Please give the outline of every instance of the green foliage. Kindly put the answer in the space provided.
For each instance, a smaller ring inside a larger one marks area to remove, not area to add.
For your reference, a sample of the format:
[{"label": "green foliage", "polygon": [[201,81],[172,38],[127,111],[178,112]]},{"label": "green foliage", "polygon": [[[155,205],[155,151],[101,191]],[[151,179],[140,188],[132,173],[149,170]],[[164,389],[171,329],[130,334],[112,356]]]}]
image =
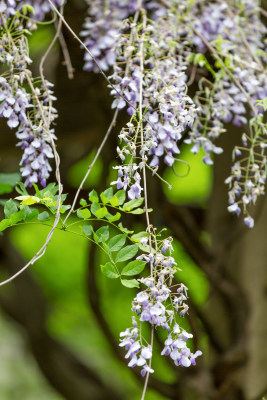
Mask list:
[{"label": "green foliage", "polygon": [[18,173],[0,173],[0,195],[7,194],[11,193],[13,190],[13,188],[17,183],[20,179],[20,174]]},{"label": "green foliage", "polygon": [[77,216],[80,218],[85,219],[89,219],[91,216],[91,211],[90,213],[89,209],[85,208],[86,209],[79,209],[77,212]]},{"label": "green foliage", "polygon": [[140,273],[144,270],[146,263],[145,261],[136,260],[127,264],[123,269],[121,273],[123,275],[127,276],[131,276],[136,275]]},{"label": "green foliage", "polygon": [[103,274],[107,277],[111,279],[115,279],[120,277],[119,273],[117,273],[116,267],[110,262],[109,262],[104,265],[101,265],[101,270]]},{"label": "green foliage", "polygon": [[139,287],[139,284],[137,280],[135,279],[128,280],[122,279],[121,282],[123,285],[124,286],[130,288]]},{"label": "green foliage", "polygon": [[135,256],[138,250],[138,245],[130,245],[121,249],[118,253],[116,257],[116,262],[118,263],[126,261],[130,259]]},{"label": "green foliage", "polygon": [[4,213],[7,218],[8,218],[13,214],[17,212],[18,210],[16,203],[11,199],[9,200],[5,203],[4,209]]},{"label": "green foliage", "polygon": [[208,61],[205,55],[201,53],[196,53],[198,54],[191,54],[190,57],[189,56],[191,63],[192,61],[194,65],[198,65],[201,67],[205,67],[210,71],[213,76],[216,76],[216,74],[215,72]]},{"label": "green foliage", "polygon": [[[37,261],[36,267],[32,269],[32,273],[48,299],[52,304],[47,322],[47,328],[50,334],[70,346],[73,350],[93,363],[95,371],[105,378],[107,368],[110,372],[110,378],[123,390],[127,391],[129,400],[140,400],[140,387],[138,383],[132,376],[131,372],[115,359],[105,338],[103,333],[95,321],[93,313],[88,305],[88,295],[85,283],[85,278],[88,272],[88,244],[86,240],[81,240],[80,236],[67,234],[61,230],[57,230],[44,257]],[[126,287],[122,286],[119,279],[110,280],[105,277],[100,268],[96,271],[98,284],[101,291],[102,313],[112,329],[115,338],[119,338],[119,332],[130,322],[129,309],[133,293]],[[29,259],[34,251],[38,250],[47,234],[48,227],[40,225],[29,225],[25,224],[12,229],[11,234],[12,241],[25,259]],[[168,381],[173,375],[173,371],[162,357],[155,355],[154,360],[158,376],[162,376]],[[150,390],[147,397],[152,400],[165,400],[165,398]],[[103,264],[105,256],[101,250],[96,255],[96,265]],[[19,358],[17,345],[13,362]],[[9,384],[16,384],[13,374]],[[28,398],[29,390],[25,390],[25,398]],[[44,400],[53,400],[47,395]],[[73,215],[71,223],[77,220]],[[6,350],[7,342],[2,345]],[[12,325],[8,329],[11,335]],[[25,368],[30,364],[27,360]],[[32,371],[32,379],[34,379],[34,371]],[[112,313],[110,308],[112,299]],[[56,396],[54,400],[60,400]]]},{"label": "green foliage", "polygon": [[126,235],[124,234],[120,234],[115,236],[110,240],[108,247],[110,252],[118,251],[124,246],[126,239]]},{"label": "green foliage", "polygon": [[92,225],[83,225],[82,230],[83,228],[83,232],[86,236],[90,236],[93,232],[93,228]]},{"label": "green foliage", "polygon": [[[88,195],[88,201],[84,199],[80,199],[80,207],[72,213],[76,218],[75,223],[65,224],[61,221],[57,228],[66,231],[74,224],[80,224],[80,233],[73,231],[72,232],[83,236],[90,241],[95,243],[107,256],[110,260],[105,265],[101,265],[101,270],[104,275],[111,279],[120,278],[122,285],[130,288],[139,286],[138,282],[134,279],[122,279],[122,276],[134,276],[140,274],[145,267],[146,262],[135,260],[131,261],[137,254],[139,248],[145,248],[140,243],[139,239],[148,235],[146,232],[134,233],[123,226],[121,222],[117,223],[120,219],[122,213],[131,214],[142,214],[146,211],[140,207],[145,200],[142,198],[125,202],[126,198],[125,191],[120,190],[114,193],[113,188],[109,188],[99,194],[93,189]],[[54,219],[58,206],[58,188],[54,183],[50,184],[44,189],[41,190],[33,183],[34,193],[30,195],[23,184],[19,182],[16,189],[19,194],[14,200],[10,199],[5,202],[4,208],[5,218],[0,223],[0,232],[14,225],[32,223],[41,223],[52,227]],[[61,196],[60,207],[60,213],[63,214],[72,206],[63,204],[67,197],[66,193]],[[125,263],[126,261],[130,261],[127,265],[119,269],[117,264]],[[95,230],[93,224],[101,222],[102,226]],[[126,244],[127,239],[132,244]],[[149,247],[144,250],[149,252]]]},{"label": "green foliage", "polygon": [[258,99],[257,106],[261,106],[265,112],[266,110],[267,112],[267,97],[263,98],[265,99],[259,100]]},{"label": "green foliage", "polygon": [[42,221],[47,221],[49,220],[49,216],[48,212],[45,211],[41,213],[38,215],[38,220],[44,222]]}]

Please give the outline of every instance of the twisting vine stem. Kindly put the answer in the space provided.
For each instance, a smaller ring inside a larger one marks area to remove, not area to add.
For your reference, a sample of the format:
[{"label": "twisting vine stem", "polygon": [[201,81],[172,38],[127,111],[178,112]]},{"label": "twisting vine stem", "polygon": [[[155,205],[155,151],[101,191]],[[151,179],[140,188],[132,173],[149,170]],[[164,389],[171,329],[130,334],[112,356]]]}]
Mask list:
[{"label": "twisting vine stem", "polygon": [[[143,86],[144,64],[144,43],[146,27],[146,13],[142,6],[142,0],[139,0],[138,5],[138,9],[142,17],[142,32],[140,48],[140,77],[139,100],[139,111],[140,127],[141,143],[142,159],[143,179],[144,195],[145,211],[147,226],[149,245],[151,255],[152,253],[152,240],[151,227],[149,215],[148,210],[148,197],[147,188],[146,165],[146,161],[144,150],[144,141],[143,118]],[[146,375],[141,400],[145,399],[150,372],[148,371]],[[151,325],[151,333],[150,346],[153,351],[154,331],[154,325]],[[153,279],[153,263],[154,262],[150,261],[150,274]],[[149,367],[151,370],[152,356],[149,361]]]},{"label": "twisting vine stem", "polygon": [[[51,102],[49,99],[49,115],[47,120],[44,114],[43,109],[38,96],[34,87],[32,83],[30,71],[26,70],[25,73],[26,78],[37,104],[44,123],[45,130],[50,139],[55,159],[56,167],[56,178],[59,188],[58,198],[57,203],[57,210],[52,228],[48,234],[44,244],[41,248],[32,258],[28,263],[17,272],[7,279],[1,282],[0,281],[0,286],[4,286],[5,284],[9,283],[15,279],[25,271],[28,267],[32,265],[45,254],[48,245],[52,238],[52,237],[60,219],[60,215],[61,199],[63,188],[61,183],[60,170],[59,168],[60,164],[60,158],[58,153],[56,147],[54,140],[50,132],[51,114]],[[44,87],[47,91],[47,87],[43,73],[43,65],[47,56],[52,48],[60,33],[62,24],[58,24],[57,30],[56,34],[42,59],[40,65],[40,72],[42,80]],[[5,20],[1,14],[2,22],[8,32]],[[10,39],[14,44],[12,36],[10,36]],[[63,5],[61,10],[63,13]]]}]

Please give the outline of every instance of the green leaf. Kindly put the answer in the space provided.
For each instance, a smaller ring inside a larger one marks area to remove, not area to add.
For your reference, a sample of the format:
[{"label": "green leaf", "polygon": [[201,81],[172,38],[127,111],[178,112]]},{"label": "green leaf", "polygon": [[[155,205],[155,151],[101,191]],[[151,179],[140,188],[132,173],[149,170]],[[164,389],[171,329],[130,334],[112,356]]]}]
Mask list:
[{"label": "green leaf", "polygon": [[85,207],[87,205],[87,201],[86,200],[82,198],[79,203],[80,203],[81,206]]},{"label": "green leaf", "polygon": [[106,263],[108,264],[102,265],[101,266],[101,272],[107,277],[111,279],[116,279],[120,276],[119,275],[116,270],[115,266],[110,262]]},{"label": "green leaf", "polygon": [[138,198],[140,199],[136,199],[130,200],[131,201],[125,203],[123,206],[123,210],[128,211],[128,212],[138,207],[143,204],[144,198]]},{"label": "green leaf", "polygon": [[39,198],[35,196],[32,196],[27,195],[23,196],[19,196],[14,199],[21,201],[21,205],[32,205],[40,202],[40,198]]},{"label": "green leaf", "polygon": [[112,207],[118,207],[120,205],[118,197],[115,195],[110,199],[110,203]]},{"label": "green leaf", "polygon": [[16,224],[24,219],[25,211],[24,209],[21,210],[15,213],[10,215],[10,219],[11,225],[12,225]]},{"label": "green leaf", "polygon": [[58,191],[58,184],[57,186],[55,182],[51,182],[53,183],[49,183],[44,189],[40,190],[41,196],[42,197],[51,197],[55,196]]},{"label": "green leaf", "polygon": [[41,222],[49,220],[50,216],[49,218],[49,213],[45,211],[41,213],[38,215],[38,220],[43,221]]},{"label": "green leaf", "polygon": [[0,183],[0,195],[4,194],[8,194],[12,192],[13,189],[11,185],[9,184],[4,183]]},{"label": "green leaf", "polygon": [[116,260],[116,262],[121,262],[126,261],[134,257],[136,254],[138,250],[139,246],[136,244],[134,245],[129,245],[121,249],[117,255]]},{"label": "green leaf", "polygon": [[21,195],[28,195],[28,193],[23,183],[22,182],[18,182],[17,185],[19,185],[15,187],[15,190]]},{"label": "green leaf", "polygon": [[108,221],[113,222],[117,221],[121,218],[121,214],[118,212],[114,215],[113,215],[109,213],[105,216]]},{"label": "green leaf", "polygon": [[119,203],[119,205],[121,205],[125,202],[126,196],[126,192],[123,190],[119,190],[119,191],[115,193],[115,195],[118,199]]},{"label": "green leaf", "polygon": [[126,280],[122,279],[121,281],[122,285],[126,286],[124,287],[132,288],[137,287],[138,289],[139,285],[139,284],[137,280],[136,279]]},{"label": "green leaf", "polygon": [[5,204],[4,209],[4,213],[7,218],[11,217],[10,216],[18,211],[18,209],[15,202],[11,199],[9,199]]},{"label": "green leaf", "polygon": [[103,193],[101,193],[100,196],[101,200],[104,205],[109,203],[110,200],[106,197],[105,197]]},{"label": "green leaf", "polygon": [[55,197],[52,192],[47,190],[48,191],[43,192],[42,190],[42,195],[40,191],[39,193],[39,196],[41,196],[40,198],[44,199],[42,200],[52,201],[54,200],[55,201],[58,196]]},{"label": "green leaf", "polygon": [[97,218],[104,218],[108,213],[108,211],[106,207],[101,207],[103,208],[98,208],[100,209],[96,210],[95,214]]},{"label": "green leaf", "polygon": [[126,235],[124,234],[120,234],[118,235],[117,235],[111,239],[110,240],[108,243],[109,250],[112,251],[110,252],[118,251],[124,246],[126,239]]},{"label": "green leaf", "polygon": [[112,188],[108,188],[108,189],[104,191],[104,192],[100,194],[100,197],[103,203],[106,204],[110,202],[110,200],[113,196],[113,190]]},{"label": "green leaf", "polygon": [[147,232],[146,231],[142,231],[138,233],[131,236],[131,239],[138,242],[139,243],[140,243],[140,239],[145,238],[143,237],[147,237],[148,238],[149,236]]},{"label": "green leaf", "polygon": [[111,187],[107,189],[103,192],[103,193],[106,198],[111,199],[113,196],[113,188]]},{"label": "green leaf", "polygon": [[98,202],[93,202],[91,206],[91,210],[92,214],[96,216],[96,212],[101,208],[100,204],[96,203]]},{"label": "green leaf", "polygon": [[[131,210],[131,214],[141,214],[145,213],[145,209],[138,208],[132,211]],[[152,208],[148,208],[147,210],[148,212],[152,212],[153,210]]]},{"label": "green leaf", "polygon": [[89,199],[92,203],[96,202],[97,203],[99,202],[99,198],[97,192],[94,190],[92,190],[89,194]]},{"label": "green leaf", "polygon": [[100,244],[101,240],[102,242],[106,242],[108,240],[109,236],[109,226],[104,226],[100,228],[99,228],[95,233],[99,239],[98,241]]},{"label": "green leaf", "polygon": [[[33,186],[36,192],[36,195],[38,198],[42,198],[41,192],[40,191],[38,187],[34,182],[33,185]],[[47,196],[45,194],[43,197],[49,197],[51,196]]]},{"label": "green leaf", "polygon": [[4,230],[11,225],[11,221],[8,219],[3,219],[0,223],[0,231],[3,231]]},{"label": "green leaf", "polygon": [[[149,245],[148,244],[146,245],[139,244],[139,247],[142,252],[150,253],[151,250]],[[152,249],[152,253],[155,253],[155,251],[156,250]]]},{"label": "green leaf", "polygon": [[133,234],[134,232],[135,231],[131,231],[124,227],[123,226],[121,222],[118,224],[119,229],[123,232],[127,234]]},{"label": "green leaf", "polygon": [[144,270],[146,263],[146,261],[136,260],[134,260],[126,265],[123,269],[121,273],[122,275],[131,276],[136,275],[140,273]]},{"label": "green leaf", "polygon": [[77,215],[79,218],[88,219],[91,217],[91,211],[90,213],[89,209],[85,208],[86,209],[80,209],[77,211]]},{"label": "green leaf", "polygon": [[39,213],[37,209],[34,209],[33,211],[27,214],[24,220],[26,221],[24,222],[29,222],[39,217],[38,216]]},{"label": "green leaf", "polygon": [[131,214],[142,214],[146,211],[145,210],[141,208],[138,208],[136,209],[132,211],[131,210]]},{"label": "green leaf", "polygon": [[90,236],[92,234],[93,230],[93,229],[92,225],[83,225],[82,230],[83,228],[83,232],[86,236]]},{"label": "green leaf", "polygon": [[69,209],[72,207],[69,205],[62,205],[60,208],[60,213],[63,214]]},{"label": "green leaf", "polygon": [[11,185],[13,187],[19,182],[20,178],[20,174],[18,173],[0,173],[0,182],[3,183]]}]

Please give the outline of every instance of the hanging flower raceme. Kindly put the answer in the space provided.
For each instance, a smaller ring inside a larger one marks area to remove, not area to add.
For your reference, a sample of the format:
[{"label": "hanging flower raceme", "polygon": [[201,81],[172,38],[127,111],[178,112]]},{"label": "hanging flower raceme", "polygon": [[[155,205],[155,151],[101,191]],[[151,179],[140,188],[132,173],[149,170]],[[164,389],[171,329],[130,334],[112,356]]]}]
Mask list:
[{"label": "hanging flower raceme", "polygon": [[266,137],[267,133],[266,127],[263,121],[262,115],[259,115],[251,125],[249,136],[245,132],[242,136],[242,147],[236,147],[233,152],[233,158],[235,161],[232,167],[230,176],[224,181],[229,187],[229,191],[228,195],[229,201],[228,211],[237,215],[240,215],[243,209],[245,215],[243,219],[244,223],[250,228],[254,228],[254,220],[249,212],[249,208],[256,203],[258,197],[265,194],[267,159],[266,155],[267,139]]},{"label": "hanging flower raceme", "polygon": [[49,159],[54,157],[51,147],[51,138],[55,139],[54,131],[49,127],[56,117],[56,112],[52,104],[55,99],[51,90],[52,86],[49,82],[45,82],[45,87],[36,84],[28,67],[31,62],[29,56],[28,45],[21,20],[17,17],[16,24],[13,24],[13,31],[9,31],[9,20],[3,20],[4,25],[1,34],[0,48],[1,52],[0,59],[5,71],[0,78],[0,117],[7,119],[7,125],[12,129],[16,129],[16,135],[19,140],[18,145],[23,151],[23,155],[20,163],[22,176],[25,180],[26,187],[38,182],[45,186],[49,177],[51,169]]},{"label": "hanging flower raceme", "polygon": [[[137,0],[132,1],[124,0],[117,1],[115,0],[98,0],[93,2],[86,0],[89,6],[88,13],[89,14],[83,25],[83,29],[80,34],[84,41],[85,44],[91,52],[97,61],[101,69],[105,71],[116,62],[116,55],[112,50],[118,37],[121,23],[123,19],[124,19],[137,10]],[[85,61],[84,69],[88,71],[93,71],[98,72],[99,70],[95,63],[87,52],[84,57]]]},{"label": "hanging flower raceme", "polygon": [[[129,359],[128,367],[133,367],[137,366],[141,367],[141,373],[144,377],[148,373],[154,373],[149,362],[152,357],[152,347],[146,344],[147,342],[140,332],[144,332],[143,325],[148,323],[158,329],[161,328],[167,331],[168,335],[165,341],[165,346],[160,355],[170,356],[177,366],[188,367],[195,364],[195,359],[203,353],[201,351],[191,352],[187,345],[187,340],[194,336],[188,333],[177,324],[175,315],[179,314],[181,318],[187,313],[188,307],[185,302],[187,298],[187,289],[185,285],[181,284],[173,284],[174,276],[177,271],[176,263],[173,257],[167,253],[174,251],[171,244],[171,237],[162,241],[157,250],[149,254],[144,254],[137,258],[152,264],[153,275],[139,280],[144,289],[137,294],[132,303],[132,311],[136,314],[132,319],[133,326],[120,334],[121,338],[120,346],[125,348],[127,351],[125,358]],[[147,243],[147,238],[143,238],[140,243]]]},{"label": "hanging flower raceme", "polygon": [[[50,3],[46,0],[0,0],[0,13],[3,13],[7,18],[11,17],[15,15],[17,11],[21,10],[23,6],[27,5],[32,6],[34,12],[32,16],[36,20],[40,21],[44,20],[46,14],[50,12],[52,8]],[[55,6],[59,7],[63,1],[59,0],[52,0]]]},{"label": "hanging flower raceme", "polygon": [[[106,71],[116,63],[116,55],[114,52],[114,47],[120,34],[122,21],[135,13],[138,5],[138,0],[97,0],[95,1],[85,0],[88,5],[88,14],[83,25],[83,29],[80,34],[84,41],[85,44],[97,61],[101,69]],[[154,1],[145,0],[143,5],[151,14],[154,19],[166,14],[166,8]],[[99,69],[88,53],[85,53],[84,58],[85,62],[84,67],[85,70],[90,71],[99,72]]]},{"label": "hanging flower raceme", "polygon": [[[196,112],[196,108],[192,100],[187,93],[185,69],[186,69],[186,57],[182,57],[179,53],[179,44],[174,48],[166,43],[171,43],[172,36],[170,31],[167,27],[165,18],[158,18],[157,24],[149,23],[146,27],[147,39],[141,39],[142,29],[142,21],[132,26],[130,21],[124,23],[125,30],[131,29],[131,34],[121,34],[114,51],[117,55],[117,63],[114,67],[114,72],[110,77],[113,84],[110,93],[116,97],[111,107],[121,109],[127,106],[127,112],[131,117],[131,121],[119,136],[123,146],[118,148],[118,155],[124,163],[126,156],[132,157],[128,166],[127,176],[129,185],[136,172],[130,171],[133,165],[142,169],[145,161],[152,168],[158,167],[160,157],[164,157],[164,162],[169,166],[173,165],[176,156],[180,151],[177,144],[187,128],[192,126]],[[143,134],[143,144],[139,138],[140,125],[137,121],[140,102],[140,88],[142,84]],[[140,57],[143,57],[144,71],[141,71]],[[118,169],[120,174],[116,183],[120,182],[122,177],[121,173],[122,169]],[[142,157],[142,162],[138,164],[134,160]],[[128,195],[130,199],[133,195],[132,191]],[[141,45],[144,50],[141,56]]]},{"label": "hanging flower raceme", "polygon": [[[257,106],[257,102],[267,96],[267,78],[264,66],[266,62],[266,35],[267,29],[261,21],[258,4],[251,0],[247,0],[238,6],[218,2],[201,7],[200,18],[197,3],[192,13],[199,16],[192,20],[193,31],[192,40],[198,51],[203,52],[214,48],[212,54],[217,62],[218,71],[213,70],[214,82],[203,81],[202,89],[197,95],[195,100],[198,105],[199,112],[187,143],[194,145],[192,150],[195,154],[202,147],[207,154],[202,160],[208,164],[213,164],[211,153],[219,154],[223,150],[214,145],[214,141],[225,131],[224,124],[230,122],[239,127],[248,123],[247,115],[248,107],[252,116],[262,111]],[[251,105],[255,107],[251,111]]]}]

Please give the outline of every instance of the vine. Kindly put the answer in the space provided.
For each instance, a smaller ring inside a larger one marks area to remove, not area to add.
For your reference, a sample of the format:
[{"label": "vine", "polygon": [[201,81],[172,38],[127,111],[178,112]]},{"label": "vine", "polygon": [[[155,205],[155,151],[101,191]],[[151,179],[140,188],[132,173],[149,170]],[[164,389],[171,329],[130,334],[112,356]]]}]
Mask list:
[{"label": "vine", "polygon": [[[170,356],[176,366],[190,367],[202,353],[199,349],[193,354],[186,342],[193,336],[180,327],[177,319],[187,313],[187,287],[176,281],[177,263],[172,256],[172,237],[167,237],[150,223],[150,212],[147,185],[147,173],[153,174],[166,183],[159,173],[161,157],[167,167],[174,167],[182,144],[188,144],[195,155],[201,148],[205,151],[204,164],[213,164],[214,155],[224,151],[215,142],[226,130],[224,124],[230,122],[241,128],[249,121],[249,132],[242,135],[242,146],[237,144],[233,152],[234,165],[226,182],[229,186],[229,211],[238,215],[243,211],[245,224],[251,229],[255,224],[248,207],[256,202],[258,196],[264,194],[266,178],[266,125],[262,116],[266,109],[267,78],[264,66],[267,56],[264,39],[266,31],[260,20],[260,7],[253,7],[250,0],[206,4],[202,1],[179,0],[121,2],[98,0],[89,3],[89,15],[86,19],[81,33],[82,41],[64,19],[62,1],[18,2],[9,0],[6,4],[0,3],[1,35],[0,117],[6,118],[8,127],[15,130],[22,151],[21,172],[24,183],[19,182],[16,188],[19,196],[6,201],[4,207],[5,218],[0,222],[0,232],[15,225],[38,223],[48,225],[51,229],[43,246],[30,261],[14,275],[0,284],[4,285],[14,279],[43,255],[56,228],[79,235],[94,243],[109,260],[99,267],[106,278],[119,280],[124,287],[141,289],[132,300],[132,326],[121,333],[120,346],[125,348],[129,367],[141,366],[141,373],[145,378],[142,400],[145,398],[149,376],[153,372],[152,359],[155,329],[161,328],[166,331],[165,347],[160,354]],[[71,204],[67,204],[60,177],[60,159],[55,146],[54,122],[57,116],[53,103],[55,99],[51,83],[44,78],[44,63],[55,42],[59,39],[63,47],[69,77],[73,78],[73,71],[62,32],[63,24],[85,50],[85,70],[101,73],[109,86],[113,101],[111,106],[116,112],[93,161],[79,187]],[[126,107],[130,119],[119,134],[117,153],[120,163],[114,167],[118,173],[117,179],[100,194],[92,190],[86,199],[79,199],[83,185],[116,123],[118,112]],[[44,20],[46,13],[52,11],[58,21],[55,35],[40,64],[40,77],[33,77],[29,68],[31,63],[27,36]],[[135,232],[122,226],[121,214],[144,214],[146,222],[145,231]],[[55,158],[57,183],[48,183],[52,158]],[[200,74],[199,88],[193,96],[189,95],[188,86],[195,82],[196,73]],[[144,336],[143,324],[150,326],[150,339]],[[109,77],[105,73],[112,65],[114,69]],[[68,223],[69,216],[75,216],[75,222]],[[144,274],[148,265],[149,275]],[[35,191],[29,194],[28,187]]]}]

